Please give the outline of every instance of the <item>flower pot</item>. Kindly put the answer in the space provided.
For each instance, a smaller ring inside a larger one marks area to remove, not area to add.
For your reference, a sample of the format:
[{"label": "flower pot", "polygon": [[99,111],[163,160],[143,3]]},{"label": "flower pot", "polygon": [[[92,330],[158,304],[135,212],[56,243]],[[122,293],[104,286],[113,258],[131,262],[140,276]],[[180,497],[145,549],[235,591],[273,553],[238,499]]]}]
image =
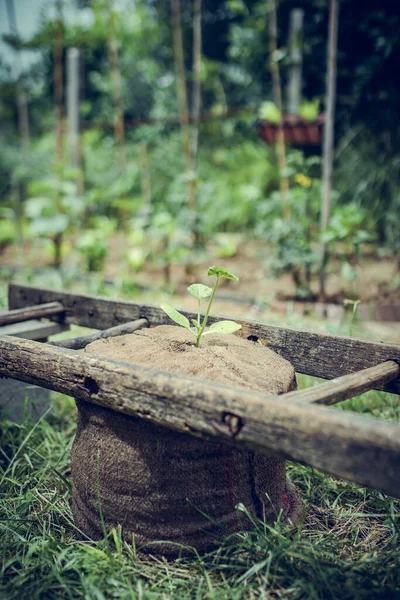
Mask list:
[{"label": "flower pot", "polygon": [[[294,488],[286,479],[284,461],[274,456],[263,455],[217,442],[201,440],[187,434],[165,428],[145,420],[78,400],[78,427],[71,457],[73,511],[77,526],[88,536],[95,539],[103,537],[99,506],[107,529],[121,525],[124,538],[128,541],[135,537],[136,546],[143,551],[172,557],[181,552],[181,545],[195,548],[200,552],[208,551],[226,535],[241,528],[235,506],[242,502],[254,516],[273,521],[281,509],[285,520],[292,525],[298,523],[302,510],[302,503]],[[234,335],[210,335],[203,339],[201,348],[195,348],[191,334],[180,327],[161,326],[89,344],[86,351],[92,354],[228,384],[281,394],[295,388],[295,376],[292,365],[265,347]]]}]

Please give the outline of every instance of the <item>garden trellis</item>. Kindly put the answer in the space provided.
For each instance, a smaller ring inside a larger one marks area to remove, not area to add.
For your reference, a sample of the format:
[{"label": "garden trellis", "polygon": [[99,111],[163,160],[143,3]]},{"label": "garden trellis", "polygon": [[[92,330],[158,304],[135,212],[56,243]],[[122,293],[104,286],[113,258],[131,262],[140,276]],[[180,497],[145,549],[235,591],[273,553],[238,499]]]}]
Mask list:
[{"label": "garden trellis", "polygon": [[[35,318],[46,317],[61,324],[75,324],[101,331],[90,335],[51,344],[4,335],[0,337],[0,374],[57,391],[205,439],[213,439],[262,452],[273,452],[290,459],[313,466],[332,475],[380,490],[400,498],[400,426],[383,420],[329,407],[368,390],[375,389],[400,394],[400,345],[370,341],[244,320],[237,321],[243,326],[238,335],[254,341],[260,341],[291,362],[297,372],[330,380],[313,387],[276,396],[218,384],[186,376],[182,376],[81,353],[77,350],[97,338],[126,333],[145,327],[169,324],[169,318],[160,308],[131,302],[54,290],[32,286],[11,284],[9,288],[9,312],[0,316],[0,325]],[[210,324],[221,318],[210,316]],[[184,312],[188,318],[195,318],[195,314]]]}]

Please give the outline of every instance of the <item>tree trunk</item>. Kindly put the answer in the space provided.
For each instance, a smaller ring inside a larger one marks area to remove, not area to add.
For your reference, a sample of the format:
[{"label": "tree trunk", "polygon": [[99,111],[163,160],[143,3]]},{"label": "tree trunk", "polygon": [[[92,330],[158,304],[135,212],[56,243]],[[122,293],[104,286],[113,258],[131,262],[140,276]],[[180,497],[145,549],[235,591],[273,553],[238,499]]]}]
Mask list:
[{"label": "tree trunk", "polygon": [[286,174],[286,158],[284,138],[283,119],[283,109],[282,96],[279,67],[277,55],[277,15],[276,0],[271,0],[269,19],[269,37],[270,67],[272,76],[273,94],[274,102],[279,111],[280,115],[277,132],[277,140],[276,147],[278,164],[280,181],[280,190],[284,198],[284,207],[283,211],[285,217],[290,217],[290,211],[288,196],[289,186],[288,178]]},{"label": "tree trunk", "polygon": [[[336,82],[337,42],[338,26],[339,0],[330,0],[330,9],[328,43],[327,78],[326,105],[326,112],[323,145],[323,179],[321,205],[320,227],[322,236],[325,232],[329,222],[331,206],[331,199],[334,141],[334,122],[335,116]],[[328,249],[326,243],[322,241],[321,245],[320,284],[320,300],[325,303],[326,297],[326,266],[328,254]]]}]

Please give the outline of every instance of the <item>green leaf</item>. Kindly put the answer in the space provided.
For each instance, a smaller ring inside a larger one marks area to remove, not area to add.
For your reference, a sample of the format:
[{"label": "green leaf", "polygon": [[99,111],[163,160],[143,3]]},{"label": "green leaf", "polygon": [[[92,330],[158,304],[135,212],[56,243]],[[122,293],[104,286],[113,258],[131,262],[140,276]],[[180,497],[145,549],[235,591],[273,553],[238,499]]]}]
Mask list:
[{"label": "green leaf", "polygon": [[263,102],[260,108],[260,118],[265,119],[272,123],[279,123],[281,120],[281,113],[277,107],[274,103],[270,101],[265,101],[267,102]]},{"label": "green leaf", "polygon": [[191,319],[192,322],[194,326],[195,331],[194,332],[192,328],[191,331],[197,338],[197,336],[199,333],[201,328],[201,324],[196,320],[195,319]]},{"label": "green leaf", "polygon": [[64,233],[67,229],[69,225],[69,219],[67,215],[61,214],[56,214],[51,217],[42,217],[33,221],[31,226],[31,230],[34,235],[41,236],[45,236]]},{"label": "green leaf", "polygon": [[212,333],[229,334],[239,330],[242,326],[240,324],[230,321],[225,320],[212,324],[208,330],[202,335],[206,335]]},{"label": "green leaf", "polygon": [[218,278],[225,278],[236,281],[239,281],[239,278],[224,268],[216,265],[214,266],[209,267],[208,272],[208,276],[215,276]]},{"label": "green leaf", "polygon": [[191,331],[190,326],[189,320],[175,309],[171,306],[167,304],[163,304],[162,306],[161,304],[161,309],[175,322],[181,326],[182,326],[190,331]]},{"label": "green leaf", "polygon": [[209,297],[212,293],[212,288],[202,284],[192,284],[191,286],[187,288],[190,294],[191,294],[196,297],[196,298],[201,299]]}]

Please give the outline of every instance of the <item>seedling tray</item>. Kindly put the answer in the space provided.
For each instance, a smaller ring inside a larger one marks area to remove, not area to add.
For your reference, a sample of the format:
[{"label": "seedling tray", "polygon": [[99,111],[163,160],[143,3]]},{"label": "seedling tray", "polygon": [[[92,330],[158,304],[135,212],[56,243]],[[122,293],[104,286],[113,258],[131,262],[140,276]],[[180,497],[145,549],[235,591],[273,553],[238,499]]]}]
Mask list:
[{"label": "seedling tray", "polygon": [[[400,426],[380,419],[328,407],[374,388],[400,395],[400,345],[367,341],[355,338],[309,331],[245,320],[238,321],[243,326],[238,334],[253,341],[260,341],[292,363],[296,371],[328,380],[313,387],[276,396],[178,375],[81,353],[78,349],[95,339],[126,333],[143,327],[172,324],[166,314],[158,307],[130,302],[23,285],[11,284],[9,288],[9,312],[0,317],[0,325],[31,318],[47,317],[61,325],[76,324],[101,331],[91,335],[53,343],[45,343],[4,335],[0,337],[0,374],[57,391],[205,439],[213,439],[262,452],[273,452],[283,457],[313,466],[335,476],[380,490],[400,498]],[[188,318],[197,318],[194,313],[184,312]],[[209,324],[222,318],[217,316],[209,319]]]}]

